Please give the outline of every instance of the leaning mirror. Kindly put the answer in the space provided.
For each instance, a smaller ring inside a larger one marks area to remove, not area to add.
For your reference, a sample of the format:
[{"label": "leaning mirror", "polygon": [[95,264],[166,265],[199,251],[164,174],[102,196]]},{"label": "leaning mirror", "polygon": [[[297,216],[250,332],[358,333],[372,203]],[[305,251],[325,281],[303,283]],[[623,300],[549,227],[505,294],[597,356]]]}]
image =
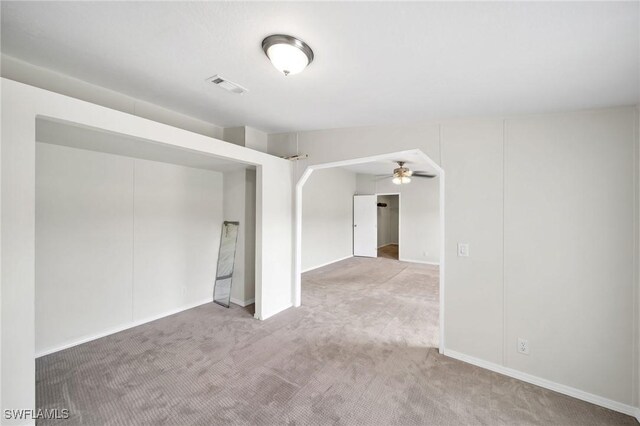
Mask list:
[{"label": "leaning mirror", "polygon": [[232,280],[233,280],[234,264],[237,240],[239,228],[239,222],[233,222],[225,221],[223,224],[219,252],[213,298],[215,303],[219,304],[228,308],[230,303]]}]

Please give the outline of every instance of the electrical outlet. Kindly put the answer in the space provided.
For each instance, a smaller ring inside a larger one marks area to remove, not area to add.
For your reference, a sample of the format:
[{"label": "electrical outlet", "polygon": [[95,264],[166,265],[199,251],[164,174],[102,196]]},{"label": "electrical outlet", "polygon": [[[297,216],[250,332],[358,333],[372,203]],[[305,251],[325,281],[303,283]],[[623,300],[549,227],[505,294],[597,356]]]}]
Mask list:
[{"label": "electrical outlet", "polygon": [[469,255],[469,244],[467,243],[458,243],[457,247],[458,253],[457,252],[458,257],[468,257]]},{"label": "electrical outlet", "polygon": [[520,338],[518,338],[517,341],[517,351],[522,354],[529,355],[529,344],[528,340]]}]

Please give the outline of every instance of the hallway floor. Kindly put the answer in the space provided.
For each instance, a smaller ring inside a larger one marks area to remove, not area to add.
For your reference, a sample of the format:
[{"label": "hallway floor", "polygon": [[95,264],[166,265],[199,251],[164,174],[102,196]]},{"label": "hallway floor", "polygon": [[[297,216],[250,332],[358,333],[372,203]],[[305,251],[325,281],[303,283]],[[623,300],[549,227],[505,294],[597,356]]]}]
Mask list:
[{"label": "hallway floor", "polygon": [[377,248],[377,254],[379,258],[383,258],[395,260],[399,260],[399,246],[396,244],[390,244]]}]

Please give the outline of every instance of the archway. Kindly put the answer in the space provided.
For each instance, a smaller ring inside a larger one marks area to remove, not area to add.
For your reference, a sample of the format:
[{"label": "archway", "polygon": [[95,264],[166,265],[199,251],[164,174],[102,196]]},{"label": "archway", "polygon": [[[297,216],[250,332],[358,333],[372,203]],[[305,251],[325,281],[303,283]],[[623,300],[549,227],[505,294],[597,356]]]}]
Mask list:
[{"label": "archway", "polygon": [[445,292],[445,219],[444,211],[445,205],[445,172],[438,164],[420,150],[409,150],[326,163],[316,164],[308,166],[296,184],[295,195],[295,231],[294,248],[295,252],[294,267],[294,283],[292,295],[292,299],[295,307],[300,307],[302,300],[302,198],[304,186],[314,171],[339,167],[349,166],[385,160],[394,160],[408,156],[415,156],[431,167],[437,172],[439,179],[439,201],[440,219],[439,290],[439,353],[443,354],[445,346],[444,322]]}]

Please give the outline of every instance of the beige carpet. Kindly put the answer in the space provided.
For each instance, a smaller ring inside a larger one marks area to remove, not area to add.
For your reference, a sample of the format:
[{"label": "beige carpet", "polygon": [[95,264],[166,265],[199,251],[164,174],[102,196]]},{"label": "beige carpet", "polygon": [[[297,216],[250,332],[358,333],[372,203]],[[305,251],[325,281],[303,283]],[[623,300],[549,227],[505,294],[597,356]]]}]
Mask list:
[{"label": "beige carpet", "polygon": [[383,259],[353,258],[303,275],[303,307],[289,310],[263,322],[253,320],[248,310],[232,305],[231,309],[209,304],[45,357],[37,359],[37,404],[39,408],[69,408],[72,418],[60,424],[177,424],[224,425],[230,424],[291,425],[402,425],[421,424],[444,425],[475,424],[498,425],[626,425],[636,424],[633,418],[439,355],[435,348],[438,340],[438,268]]}]

